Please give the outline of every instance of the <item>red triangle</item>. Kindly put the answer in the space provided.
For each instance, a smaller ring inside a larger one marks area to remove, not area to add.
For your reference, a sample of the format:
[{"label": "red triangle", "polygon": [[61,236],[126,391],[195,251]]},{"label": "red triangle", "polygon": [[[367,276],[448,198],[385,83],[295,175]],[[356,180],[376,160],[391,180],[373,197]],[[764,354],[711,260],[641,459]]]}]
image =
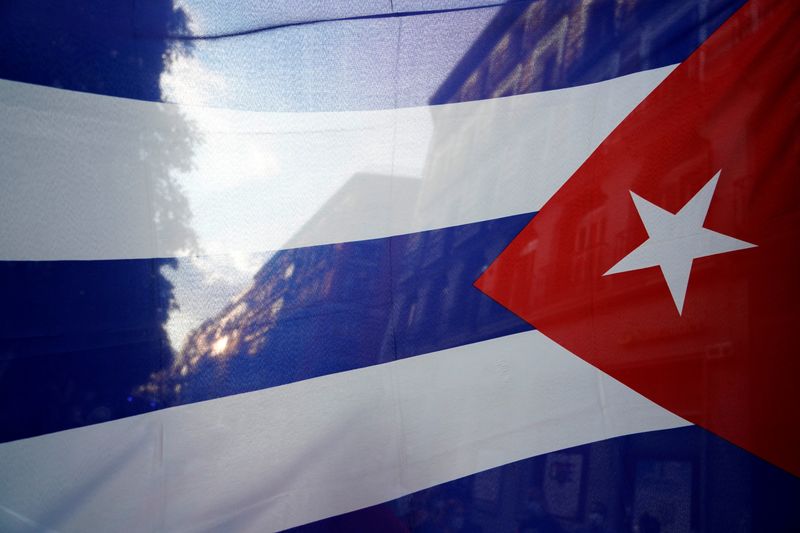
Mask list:
[{"label": "red triangle", "polygon": [[[796,392],[800,370],[800,345],[793,329],[800,326],[800,136],[800,1],[754,0],[745,5],[664,81],[610,135],[478,280],[475,285],[561,345],[669,410],[800,476],[800,399]],[[674,214],[721,168],[721,174],[704,227],[758,245],[754,248],[694,260],[682,315],[678,313],[658,267],[605,276],[608,269],[648,238],[630,196],[630,190]]]}]

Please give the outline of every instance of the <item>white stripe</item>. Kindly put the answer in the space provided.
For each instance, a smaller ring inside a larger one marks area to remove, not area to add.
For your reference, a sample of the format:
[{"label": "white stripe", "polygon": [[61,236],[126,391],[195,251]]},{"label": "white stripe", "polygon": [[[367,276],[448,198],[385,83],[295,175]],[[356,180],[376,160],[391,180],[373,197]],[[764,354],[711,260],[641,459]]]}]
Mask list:
[{"label": "white stripe", "polygon": [[11,531],[30,526],[67,531],[167,530],[172,531],[235,530],[262,531],[285,528],[369,506],[473,473],[546,452],[626,434],[677,427],[688,424],[563,349],[534,331],[325,377],[0,445],[0,529]]},{"label": "white stripe", "polygon": [[666,67],[585,86],[497,99],[438,106],[376,111],[324,113],[264,113],[142,102],[0,80],[0,260],[19,260],[136,258],[249,252],[376,238],[468,223],[538,210],[622,119],[673,69]]}]

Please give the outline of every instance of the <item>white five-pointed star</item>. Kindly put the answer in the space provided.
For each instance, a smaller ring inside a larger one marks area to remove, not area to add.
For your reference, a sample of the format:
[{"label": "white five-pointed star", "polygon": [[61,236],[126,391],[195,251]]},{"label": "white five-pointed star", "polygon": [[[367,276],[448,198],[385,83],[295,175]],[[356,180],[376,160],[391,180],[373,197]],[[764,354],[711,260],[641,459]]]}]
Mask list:
[{"label": "white five-pointed star", "polygon": [[754,247],[756,245],[704,228],[703,224],[721,171],[719,171],[675,215],[653,204],[630,191],[633,201],[648,234],[648,239],[622,259],[603,275],[608,275],[656,266],[660,267],[679,314],[682,312],[692,266],[693,259]]}]

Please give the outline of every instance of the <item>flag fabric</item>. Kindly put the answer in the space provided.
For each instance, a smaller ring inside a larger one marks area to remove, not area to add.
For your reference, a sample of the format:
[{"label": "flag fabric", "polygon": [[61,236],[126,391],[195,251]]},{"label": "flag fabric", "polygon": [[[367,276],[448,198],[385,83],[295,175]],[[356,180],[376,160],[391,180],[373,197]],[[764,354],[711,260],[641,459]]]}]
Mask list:
[{"label": "flag fabric", "polygon": [[[784,243],[797,241],[800,228],[792,212],[800,190],[794,175],[800,156],[800,143],[790,141],[797,117],[783,110],[795,106],[799,87],[794,71],[800,47],[779,29],[796,14],[788,4],[755,6],[736,15],[664,80],[606,139],[506,251],[479,284],[496,284],[500,301],[524,316],[545,334],[665,407],[800,476],[798,413],[775,408],[795,403],[792,377],[799,368],[785,319],[796,315],[800,255]],[[553,250],[558,239],[576,238],[585,225],[607,226],[579,257]],[[521,268],[531,287],[524,293],[516,282],[508,284],[499,270],[505,265],[514,272]],[[700,371],[710,347],[721,347],[719,366],[706,376]],[[664,340],[645,349],[640,340],[658,336]],[[684,228],[681,215],[695,219]],[[677,351],[672,342],[687,345]]]},{"label": "flag fabric", "polygon": [[146,2],[10,3],[0,19],[0,287],[0,529],[10,531],[263,531],[297,528],[315,531],[787,531],[800,527],[800,423],[793,385],[798,369],[792,326],[800,320],[799,140],[800,9],[792,0],[550,1],[243,2],[234,10],[197,0]]}]

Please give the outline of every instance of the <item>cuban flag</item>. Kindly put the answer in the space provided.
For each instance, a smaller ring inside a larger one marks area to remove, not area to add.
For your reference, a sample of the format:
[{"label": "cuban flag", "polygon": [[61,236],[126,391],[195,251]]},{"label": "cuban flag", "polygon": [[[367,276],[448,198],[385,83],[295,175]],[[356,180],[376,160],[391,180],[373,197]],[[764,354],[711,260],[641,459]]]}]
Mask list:
[{"label": "cuban flag", "polygon": [[268,1],[218,5],[203,0],[7,2],[0,13],[0,531],[462,531],[579,532],[800,531],[800,403],[797,398],[800,306],[800,4],[795,0],[520,0]]}]

